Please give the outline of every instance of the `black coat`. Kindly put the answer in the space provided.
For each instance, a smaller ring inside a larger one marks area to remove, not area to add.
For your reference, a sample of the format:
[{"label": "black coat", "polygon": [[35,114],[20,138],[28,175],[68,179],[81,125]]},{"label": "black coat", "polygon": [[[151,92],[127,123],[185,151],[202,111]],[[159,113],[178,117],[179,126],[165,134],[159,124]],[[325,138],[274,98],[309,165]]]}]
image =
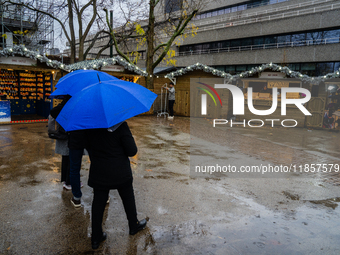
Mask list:
[{"label": "black coat", "polygon": [[123,122],[115,131],[110,132],[106,129],[96,129],[86,130],[86,148],[89,152],[91,163],[88,184],[91,187],[97,189],[115,189],[132,180],[132,174],[129,157],[134,156],[137,152],[137,148],[134,139],[126,122]]}]

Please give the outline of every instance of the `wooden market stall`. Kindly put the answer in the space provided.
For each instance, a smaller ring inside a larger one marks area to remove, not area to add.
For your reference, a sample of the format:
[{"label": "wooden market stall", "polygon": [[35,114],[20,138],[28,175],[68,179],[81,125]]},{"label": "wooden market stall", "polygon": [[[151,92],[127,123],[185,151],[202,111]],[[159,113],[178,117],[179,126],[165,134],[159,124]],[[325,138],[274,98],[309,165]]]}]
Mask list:
[{"label": "wooden market stall", "polygon": [[[287,79],[283,73],[277,72],[262,72],[259,78],[254,77],[242,79],[239,82],[243,89],[245,101],[245,114],[242,116],[237,116],[237,120],[261,119],[260,116],[251,113],[248,107],[248,95],[247,91],[250,86],[252,89],[252,99],[253,105],[256,110],[266,110],[271,108],[273,100],[273,88],[277,88],[277,94],[278,104],[276,110],[272,114],[264,116],[267,119],[293,119],[297,121],[299,127],[305,127],[305,120],[306,116],[294,105],[288,104],[286,116],[281,116],[281,89],[287,87],[302,87],[302,81],[299,79]],[[305,95],[295,92],[286,94],[287,99],[294,99],[303,98]]]},{"label": "wooden market stall", "polygon": [[9,102],[11,117],[12,121],[18,120],[43,119],[47,119],[51,105],[51,100],[48,98],[51,92],[53,84],[53,79],[58,71],[58,70],[49,67],[45,64],[26,57],[11,56],[9,57],[0,57],[0,94],[1,100]]}]

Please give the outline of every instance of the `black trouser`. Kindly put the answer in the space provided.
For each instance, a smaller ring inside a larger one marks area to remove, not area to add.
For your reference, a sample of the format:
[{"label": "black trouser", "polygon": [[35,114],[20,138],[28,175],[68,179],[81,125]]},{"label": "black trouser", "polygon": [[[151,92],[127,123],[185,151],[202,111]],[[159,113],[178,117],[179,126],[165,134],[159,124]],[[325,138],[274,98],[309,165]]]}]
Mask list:
[{"label": "black trouser", "polygon": [[173,107],[173,106],[175,102],[175,100],[169,100],[169,114],[170,116],[174,116]]},{"label": "black trouser", "polygon": [[[102,227],[103,216],[105,208],[108,198],[109,190],[94,189],[94,196],[92,206],[92,241],[100,240],[103,234]],[[135,202],[134,192],[132,184],[132,181],[121,187],[117,189],[122,200],[126,215],[129,222],[129,229],[134,228],[137,224],[138,219],[137,218],[137,214]]]},{"label": "black trouser", "polygon": [[65,182],[66,185],[70,185],[70,163],[69,156],[62,156],[61,171],[61,182]]}]

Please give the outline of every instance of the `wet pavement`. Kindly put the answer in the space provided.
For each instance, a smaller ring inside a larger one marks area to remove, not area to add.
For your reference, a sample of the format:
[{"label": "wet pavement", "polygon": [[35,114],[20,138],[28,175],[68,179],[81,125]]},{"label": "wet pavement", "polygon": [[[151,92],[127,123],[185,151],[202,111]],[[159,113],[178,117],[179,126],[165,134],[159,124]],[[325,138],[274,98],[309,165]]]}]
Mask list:
[{"label": "wet pavement", "polygon": [[[293,175],[283,178],[229,178],[223,175],[194,177],[190,173],[190,122],[188,118],[177,117],[172,121],[152,116],[134,118],[128,121],[139,150],[137,155],[131,159],[134,178],[134,186],[139,219],[150,217],[147,229],[134,236],[129,236],[127,222],[121,201],[116,191],[110,191],[111,200],[104,215],[104,229],[109,237],[95,252],[91,248],[90,241],[91,227],[90,222],[92,195],[92,189],[85,184],[83,188],[82,208],[76,209],[70,204],[71,192],[62,190],[60,179],[61,156],[54,153],[55,142],[48,138],[46,123],[7,125],[0,125],[0,254],[340,254],[340,248],[340,198],[339,173],[315,173],[304,176]],[[340,163],[340,134],[319,130],[272,128],[266,127],[261,129],[239,128],[234,129],[221,127],[213,132],[206,132],[206,126],[211,124],[207,121],[195,126],[194,133],[200,143],[199,148],[194,148],[196,155],[203,159],[215,150],[234,162],[286,164],[325,163]],[[89,159],[84,155],[81,173],[83,183],[87,182]]]}]

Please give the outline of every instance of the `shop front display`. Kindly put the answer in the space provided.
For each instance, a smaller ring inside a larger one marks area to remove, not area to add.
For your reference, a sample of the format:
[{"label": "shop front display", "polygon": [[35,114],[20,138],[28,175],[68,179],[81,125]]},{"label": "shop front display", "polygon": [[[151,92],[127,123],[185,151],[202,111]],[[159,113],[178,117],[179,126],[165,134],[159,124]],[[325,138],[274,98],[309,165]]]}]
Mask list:
[{"label": "shop front display", "polygon": [[0,92],[1,100],[7,100],[10,102],[11,112],[11,116],[22,115],[38,115],[46,118],[50,109],[50,99],[47,97],[51,94],[52,72],[46,72],[22,70],[4,69],[0,69]]}]

